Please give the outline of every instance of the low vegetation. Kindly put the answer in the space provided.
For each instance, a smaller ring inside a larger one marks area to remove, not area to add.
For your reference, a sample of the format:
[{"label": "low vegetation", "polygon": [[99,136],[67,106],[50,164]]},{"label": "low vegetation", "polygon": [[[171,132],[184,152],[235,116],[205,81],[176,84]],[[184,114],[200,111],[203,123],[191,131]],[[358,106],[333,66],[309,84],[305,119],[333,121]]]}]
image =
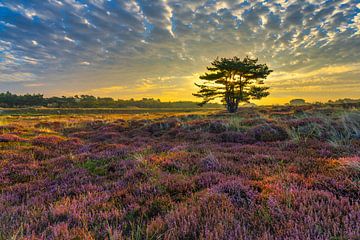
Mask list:
[{"label": "low vegetation", "polygon": [[212,114],[164,113],[141,115],[110,115],[22,116],[0,116],[0,239],[195,239],[358,239],[360,235],[360,111],[356,109],[330,108],[306,105],[262,108],[241,108],[236,115],[218,111]]}]

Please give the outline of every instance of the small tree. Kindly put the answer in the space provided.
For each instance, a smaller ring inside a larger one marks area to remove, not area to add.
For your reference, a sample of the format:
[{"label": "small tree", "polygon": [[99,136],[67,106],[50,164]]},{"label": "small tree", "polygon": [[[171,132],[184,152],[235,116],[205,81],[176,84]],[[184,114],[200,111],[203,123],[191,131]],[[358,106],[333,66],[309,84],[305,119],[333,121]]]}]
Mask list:
[{"label": "small tree", "polygon": [[299,105],[305,105],[306,103],[307,102],[303,99],[293,99],[289,101],[290,105],[296,105],[294,106]]},{"label": "small tree", "polygon": [[258,59],[252,59],[247,56],[242,61],[239,57],[215,59],[211,64],[213,66],[207,68],[209,72],[199,77],[205,82],[202,84],[194,84],[201,89],[193,96],[203,98],[203,100],[200,104],[201,106],[215,99],[220,98],[222,102],[226,105],[228,112],[233,113],[237,111],[240,102],[249,102],[250,99],[260,99],[269,95],[268,91],[269,87],[263,87],[264,81],[272,71],[268,68],[266,64],[258,64]]}]

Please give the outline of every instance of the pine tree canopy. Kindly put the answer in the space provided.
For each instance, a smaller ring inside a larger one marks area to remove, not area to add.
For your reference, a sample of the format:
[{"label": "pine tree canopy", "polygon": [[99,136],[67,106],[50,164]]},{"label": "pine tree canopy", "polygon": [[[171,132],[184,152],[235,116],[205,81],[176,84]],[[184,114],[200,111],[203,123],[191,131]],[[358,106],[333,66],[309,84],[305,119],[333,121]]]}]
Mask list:
[{"label": "pine tree canopy", "polygon": [[208,72],[201,76],[202,84],[194,84],[199,87],[199,91],[192,95],[204,99],[199,105],[203,105],[215,99],[220,99],[226,105],[228,112],[236,112],[240,102],[248,102],[252,99],[260,99],[269,95],[268,91],[269,87],[262,86],[268,75],[272,72],[266,64],[258,64],[258,59],[253,59],[247,56],[243,60],[238,57],[216,59],[211,63],[211,67],[207,67]]}]

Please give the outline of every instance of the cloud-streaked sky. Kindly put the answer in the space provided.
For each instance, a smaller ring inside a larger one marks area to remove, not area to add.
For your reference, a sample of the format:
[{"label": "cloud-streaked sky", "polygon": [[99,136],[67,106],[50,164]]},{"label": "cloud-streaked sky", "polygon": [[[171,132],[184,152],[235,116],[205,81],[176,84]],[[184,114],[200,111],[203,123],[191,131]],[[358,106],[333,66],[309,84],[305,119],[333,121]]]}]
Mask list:
[{"label": "cloud-streaked sky", "polygon": [[330,0],[326,1],[308,0],[297,1],[289,0],[263,1],[211,0],[32,0],[0,0],[0,92],[8,90],[19,93],[38,92],[48,95],[63,95],[86,94],[119,98],[130,98],[153,97],[168,100],[194,100],[191,93],[197,90],[193,83],[215,57],[225,57],[250,55],[258,57],[260,62],[266,62],[274,71],[267,81],[272,93],[263,103],[283,103],[292,98],[304,98],[310,101],[344,98],[360,98],[360,0]]}]

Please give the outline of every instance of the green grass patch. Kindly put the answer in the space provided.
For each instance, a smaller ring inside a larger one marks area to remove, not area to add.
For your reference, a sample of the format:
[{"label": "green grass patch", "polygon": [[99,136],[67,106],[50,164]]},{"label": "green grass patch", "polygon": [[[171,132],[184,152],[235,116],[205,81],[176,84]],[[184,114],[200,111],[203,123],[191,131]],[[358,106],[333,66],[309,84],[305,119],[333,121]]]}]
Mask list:
[{"label": "green grass patch", "polygon": [[105,176],[107,173],[108,166],[109,164],[109,160],[100,159],[97,160],[88,160],[80,164],[79,167],[83,168],[87,170],[92,174],[99,176]]},{"label": "green grass patch", "polygon": [[244,129],[244,127],[243,122],[244,118],[236,115],[230,117],[227,125],[228,129],[236,131],[243,131]]}]

